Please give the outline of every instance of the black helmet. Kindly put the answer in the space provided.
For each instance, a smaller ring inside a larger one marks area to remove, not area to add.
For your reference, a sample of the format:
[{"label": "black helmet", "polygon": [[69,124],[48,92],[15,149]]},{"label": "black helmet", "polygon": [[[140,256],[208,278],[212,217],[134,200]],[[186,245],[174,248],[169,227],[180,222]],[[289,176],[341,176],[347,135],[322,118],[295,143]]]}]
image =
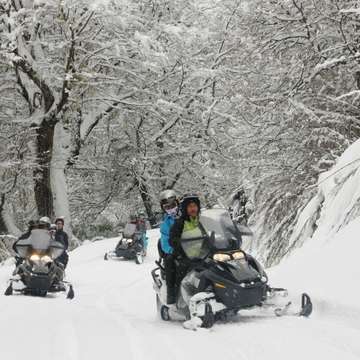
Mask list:
[{"label": "black helmet", "polygon": [[28,231],[30,232],[36,227],[37,223],[37,221],[31,220],[29,221],[28,222]]},{"label": "black helmet", "polygon": [[62,217],[58,217],[56,218],[54,223],[57,224],[57,222],[60,222],[58,221],[62,222],[63,226],[65,222],[64,219],[64,217],[60,216]]},{"label": "black helmet", "polygon": [[139,219],[138,218],[136,215],[132,214],[129,216],[129,221],[131,222],[135,222]]},{"label": "black helmet", "polygon": [[201,205],[199,195],[192,193],[188,193],[190,194],[185,194],[181,199],[180,206],[181,212],[183,217],[187,218],[186,210],[187,206],[191,203],[194,202],[198,207],[200,212]]},{"label": "black helmet", "polygon": [[31,219],[28,223],[28,227],[31,228],[35,226],[36,225],[36,221],[32,220]]}]

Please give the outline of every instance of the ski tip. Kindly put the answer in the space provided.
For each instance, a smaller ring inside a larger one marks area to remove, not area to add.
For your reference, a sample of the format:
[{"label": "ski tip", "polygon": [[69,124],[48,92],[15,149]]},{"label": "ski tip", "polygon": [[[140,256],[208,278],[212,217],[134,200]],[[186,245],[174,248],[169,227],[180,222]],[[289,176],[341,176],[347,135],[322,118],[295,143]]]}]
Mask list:
[{"label": "ski tip", "polygon": [[313,310],[313,305],[310,297],[307,293],[303,293],[301,299],[301,310],[299,315],[303,317],[308,317],[312,314]]},{"label": "ski tip", "polygon": [[74,299],[75,294],[73,288],[71,284],[69,287],[68,295],[67,293],[67,299],[71,300]]}]

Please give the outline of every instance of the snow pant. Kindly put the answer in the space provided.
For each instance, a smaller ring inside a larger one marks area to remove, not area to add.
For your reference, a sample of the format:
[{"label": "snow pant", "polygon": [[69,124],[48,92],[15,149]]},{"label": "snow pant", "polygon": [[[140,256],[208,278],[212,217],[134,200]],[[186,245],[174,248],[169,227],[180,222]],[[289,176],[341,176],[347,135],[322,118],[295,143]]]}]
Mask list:
[{"label": "snow pant", "polygon": [[200,280],[198,276],[198,272],[194,271],[190,271],[183,279],[180,285],[180,295],[179,306],[182,307],[189,307],[189,305],[191,297],[195,295],[198,291]]},{"label": "snow pant", "polygon": [[166,254],[164,258],[165,277],[166,281],[167,291],[167,302],[168,304],[172,304],[176,302],[176,268],[174,256],[170,254]]},{"label": "snow pant", "polygon": [[56,263],[57,262],[63,265],[64,270],[65,269],[68,263],[69,257],[66,251],[64,251],[62,255],[56,259]]},{"label": "snow pant", "polygon": [[182,281],[187,274],[190,268],[190,262],[183,258],[176,257],[170,254],[167,254],[164,259],[165,275],[166,279],[168,302],[168,304],[172,304],[176,302],[176,298]]}]

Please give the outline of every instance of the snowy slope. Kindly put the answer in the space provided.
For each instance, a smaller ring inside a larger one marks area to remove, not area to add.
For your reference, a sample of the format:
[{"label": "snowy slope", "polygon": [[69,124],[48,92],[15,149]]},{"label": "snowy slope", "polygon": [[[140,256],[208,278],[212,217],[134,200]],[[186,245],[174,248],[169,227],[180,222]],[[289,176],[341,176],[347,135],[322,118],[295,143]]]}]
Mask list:
[{"label": "snowy slope", "polygon": [[[267,359],[300,359],[318,357],[328,359],[360,359],[360,308],[352,313],[336,313],[330,302],[332,295],[328,287],[324,286],[324,293],[316,292],[315,314],[311,319],[293,318],[274,318],[265,313],[243,312],[233,322],[226,324],[217,324],[210,330],[201,329],[196,332],[183,329],[180,323],[166,323],[157,318],[155,310],[155,299],[150,274],[156,255],[157,232],[152,230],[150,253],[145,263],[139,266],[132,262],[103,260],[104,253],[115,246],[116,238],[83,245],[71,253],[68,277],[75,285],[76,299],[69,301],[60,296],[37,298],[18,296],[6,297],[0,295],[0,358],[8,360],[23,359],[50,360],[136,359],[177,360],[201,358],[212,359],[262,360]],[[303,268],[298,268],[295,259],[274,270],[274,283],[282,281],[290,285],[290,275],[293,271],[299,284],[293,287],[300,292],[307,287],[302,281]],[[4,291],[7,279],[12,269],[11,263],[0,267],[0,288]],[[315,293],[317,282],[309,284]]]},{"label": "snowy slope", "polygon": [[360,278],[360,269],[358,265],[360,249],[360,140],[349,147],[338,160],[335,166],[329,171],[321,175],[318,184],[318,192],[301,213],[290,242],[297,245],[304,244],[301,248],[294,251],[289,258],[283,260],[281,265],[274,272],[278,274],[286,274],[294,279],[294,284],[305,286],[320,299],[329,300],[333,307],[337,307],[341,304],[352,307],[360,307],[358,300],[360,293],[360,287],[358,279]]},{"label": "snowy slope", "polygon": [[301,245],[311,237],[313,243],[325,243],[353,220],[360,216],[360,140],[359,140],[351,145],[337,161],[336,165],[330,170],[321,175],[318,182],[318,190],[316,195],[308,204],[301,213],[289,243],[295,246]]}]

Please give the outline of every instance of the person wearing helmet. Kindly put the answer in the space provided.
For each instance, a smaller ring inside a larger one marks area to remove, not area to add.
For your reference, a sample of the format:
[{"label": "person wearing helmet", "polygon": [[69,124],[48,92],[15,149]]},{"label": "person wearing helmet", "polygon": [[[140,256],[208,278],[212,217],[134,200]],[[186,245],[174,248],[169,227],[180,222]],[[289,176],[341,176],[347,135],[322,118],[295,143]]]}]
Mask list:
[{"label": "person wearing helmet", "polygon": [[137,216],[137,229],[141,235],[140,234],[140,238],[141,244],[142,242],[144,256],[146,256],[147,249],[149,240],[146,233],[147,229],[146,218],[145,220],[145,215],[143,212],[139,212]]},{"label": "person wearing helmet", "polygon": [[54,234],[55,241],[62,243],[64,247],[64,252],[55,260],[62,265],[65,270],[69,259],[67,252],[69,244],[68,235],[64,230],[64,218],[62,217],[57,217],[55,221],[56,228],[55,235]]},{"label": "person wearing helmet", "polygon": [[[17,244],[19,240],[23,240],[29,238],[32,230],[36,224],[37,223],[33,220],[30,220],[28,223],[28,228],[26,232],[24,233],[14,242],[12,247],[14,252],[16,253],[16,244]],[[20,257],[16,255],[15,256],[16,266],[17,266],[23,262],[23,259]]]},{"label": "person wearing helmet", "polygon": [[174,259],[172,255],[173,249],[170,243],[170,230],[175,222],[178,212],[178,205],[179,205],[176,194],[174,190],[166,190],[160,193],[160,205],[162,210],[164,214],[160,227],[159,254],[164,259],[165,275],[167,286],[167,303],[171,304],[175,302],[176,290],[174,285],[175,281],[176,272]]},{"label": "person wearing helmet", "polygon": [[45,216],[39,219],[38,226],[36,226],[40,229],[45,229],[50,230],[51,225],[51,221],[49,217]]},{"label": "person wearing helmet", "polygon": [[171,246],[169,241],[170,231],[171,226],[174,224],[176,217],[178,213],[178,202],[175,191],[171,190],[164,190],[160,195],[160,205],[162,210],[164,214],[160,227],[160,243],[162,252],[166,255],[172,254],[173,250]]},{"label": "person wearing helmet", "polygon": [[144,212],[140,211],[138,214],[137,219],[137,229],[138,227],[140,234],[141,232],[141,241],[143,246],[144,252],[144,256],[146,256],[146,253],[148,245],[149,238],[148,238],[146,233],[147,231],[150,227],[147,222],[146,217]]},{"label": "person wearing helmet", "polygon": [[145,217],[143,213],[139,213],[139,215],[130,215],[129,218],[129,223],[132,224],[136,225],[136,230],[138,238],[139,239],[141,243],[143,248],[143,253],[145,257],[148,245],[148,238],[146,234],[146,223],[144,217]]},{"label": "person wearing helmet", "polygon": [[136,224],[137,224],[138,219],[136,215],[132,214],[129,216],[129,223]]},{"label": "person wearing helmet", "polygon": [[183,254],[181,243],[181,239],[191,238],[195,237],[202,236],[203,230],[201,225],[199,221],[200,210],[201,206],[199,197],[195,194],[187,194],[182,197],[180,207],[180,211],[181,215],[176,221],[171,229],[170,236],[170,243],[174,250],[174,254],[177,256],[182,256]]},{"label": "person wearing helmet", "polygon": [[22,240],[30,237],[31,232],[34,227],[36,223],[35,221],[31,220],[28,223],[28,227],[27,231],[20,236],[17,241],[20,240]]},{"label": "person wearing helmet", "polygon": [[[172,283],[168,285],[176,290],[180,285],[182,280],[188,272],[190,264],[183,251],[181,244],[182,240],[199,237],[206,235],[203,228],[200,223],[199,218],[201,205],[199,197],[195,194],[187,194],[184,195],[180,204],[180,211],[181,215],[176,220],[170,231],[170,244],[173,249],[172,258],[174,262],[175,272],[175,277],[171,277]],[[175,304],[176,300],[176,291],[175,296],[171,299]]]}]

